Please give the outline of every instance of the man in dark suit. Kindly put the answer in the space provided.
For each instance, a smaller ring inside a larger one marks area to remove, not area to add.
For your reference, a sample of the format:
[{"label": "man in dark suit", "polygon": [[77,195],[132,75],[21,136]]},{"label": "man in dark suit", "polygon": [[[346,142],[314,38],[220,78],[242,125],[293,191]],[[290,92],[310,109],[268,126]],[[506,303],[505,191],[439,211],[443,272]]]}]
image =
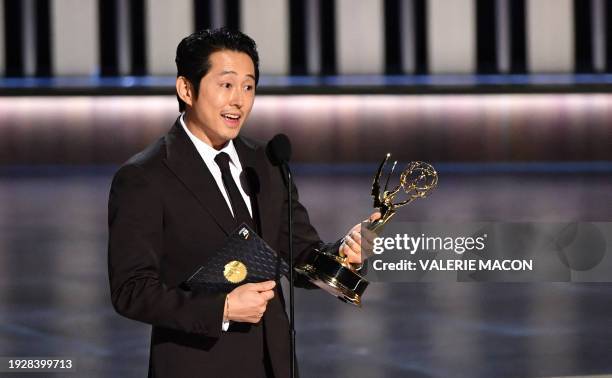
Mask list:
[{"label": "man in dark suit", "polygon": [[[286,257],[288,227],[285,217],[288,201],[284,183],[279,171],[269,163],[261,145],[238,135],[252,108],[259,74],[257,53],[254,41],[240,32],[221,29],[194,33],[182,40],[177,49],[177,73],[176,87],[181,115],[167,134],[123,165],[114,177],[109,200],[109,273],[112,302],[117,312],[126,317],[152,325],[149,377],[270,377],[283,378],[289,376],[289,326],[282,293],[274,281],[240,285],[228,294],[213,294],[184,290],[180,285],[210,253],[220,248],[230,233],[242,222],[250,223],[272,248]],[[294,248],[299,262],[322,243],[298,199],[297,190],[293,186],[294,232]],[[339,250],[353,263],[361,263],[359,223],[344,238]]]}]

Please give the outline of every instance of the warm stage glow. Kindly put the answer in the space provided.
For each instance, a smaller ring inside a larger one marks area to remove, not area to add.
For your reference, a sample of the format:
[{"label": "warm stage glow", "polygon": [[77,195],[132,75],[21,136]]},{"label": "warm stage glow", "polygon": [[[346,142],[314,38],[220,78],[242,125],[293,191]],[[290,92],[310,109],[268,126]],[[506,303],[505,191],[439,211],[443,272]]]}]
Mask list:
[{"label": "warm stage glow", "polygon": [[[244,131],[248,135],[265,141],[280,131],[289,135],[293,142],[296,160],[304,162],[376,162],[390,150],[397,159],[439,161],[566,161],[612,160],[612,94],[504,94],[500,95],[305,95],[283,96],[259,95]],[[166,132],[179,113],[174,96],[117,96],[67,97],[3,97],[0,101],[0,164],[54,163],[86,164],[91,163],[119,163]]]}]

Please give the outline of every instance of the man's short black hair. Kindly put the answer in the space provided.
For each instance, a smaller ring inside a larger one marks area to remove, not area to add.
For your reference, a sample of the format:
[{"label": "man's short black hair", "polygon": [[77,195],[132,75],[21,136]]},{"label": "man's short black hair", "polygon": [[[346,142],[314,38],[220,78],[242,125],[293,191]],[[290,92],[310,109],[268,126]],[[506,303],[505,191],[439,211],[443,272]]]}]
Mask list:
[{"label": "man's short black hair", "polygon": [[[255,41],[245,34],[239,31],[225,28],[220,28],[211,30],[209,29],[198,31],[184,38],[179,44],[177,48],[175,61],[177,66],[177,77],[183,76],[189,80],[193,86],[195,91],[194,96],[198,95],[200,82],[210,69],[211,65],[210,60],[210,55],[217,51],[228,50],[245,53],[252,59],[255,70],[255,82],[257,86],[259,75],[259,59]],[[185,110],[186,104],[177,96],[179,103],[179,109],[181,112]]]}]

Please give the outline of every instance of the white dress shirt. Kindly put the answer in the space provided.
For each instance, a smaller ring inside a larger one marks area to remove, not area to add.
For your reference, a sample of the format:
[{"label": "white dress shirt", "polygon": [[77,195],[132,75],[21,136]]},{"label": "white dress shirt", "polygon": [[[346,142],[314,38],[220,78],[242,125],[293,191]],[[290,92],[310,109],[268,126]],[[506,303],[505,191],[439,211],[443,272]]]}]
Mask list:
[{"label": "white dress shirt", "polygon": [[214,160],[217,154],[224,152],[228,154],[230,158],[230,171],[252,218],[251,202],[249,197],[242,187],[240,177],[242,171],[242,167],[236,149],[231,139],[221,150],[216,150],[211,146],[196,137],[186,126],[184,122],[184,112],[180,117],[180,123],[197,150],[216,182],[218,187],[224,198],[230,211],[233,216],[233,212],[228,194],[225,189],[222,179],[222,175],[219,167]]},{"label": "white dress shirt", "polygon": [[[252,218],[251,202],[250,198],[243,189],[241,184],[240,177],[242,171],[242,167],[236,149],[231,139],[221,150],[216,150],[211,146],[196,137],[187,127],[184,121],[184,112],[180,117],[180,123],[197,150],[213,177],[219,189],[225,200],[230,211],[233,216],[233,212],[228,194],[225,189],[222,179],[222,175],[219,167],[214,160],[217,154],[224,152],[228,154],[230,158],[230,171]],[[222,330],[227,331],[230,325],[230,321],[222,321]]]}]

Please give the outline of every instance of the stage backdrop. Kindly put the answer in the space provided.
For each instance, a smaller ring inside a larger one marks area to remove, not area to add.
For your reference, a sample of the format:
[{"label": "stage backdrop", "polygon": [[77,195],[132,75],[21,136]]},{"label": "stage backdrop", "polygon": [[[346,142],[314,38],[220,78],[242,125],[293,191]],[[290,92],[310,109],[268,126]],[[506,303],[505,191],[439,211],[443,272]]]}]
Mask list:
[{"label": "stage backdrop", "polygon": [[[612,161],[612,94],[509,94],[505,95],[328,95],[257,96],[253,112],[244,129],[246,135],[265,141],[281,131],[291,138],[294,148],[294,161],[306,163],[348,163],[377,162],[389,151],[400,160],[423,160],[436,162],[563,161]],[[57,97],[3,97],[0,103],[0,165],[46,164],[119,164],[165,133],[179,114],[174,96],[108,96],[78,97],[61,96]]]}]

